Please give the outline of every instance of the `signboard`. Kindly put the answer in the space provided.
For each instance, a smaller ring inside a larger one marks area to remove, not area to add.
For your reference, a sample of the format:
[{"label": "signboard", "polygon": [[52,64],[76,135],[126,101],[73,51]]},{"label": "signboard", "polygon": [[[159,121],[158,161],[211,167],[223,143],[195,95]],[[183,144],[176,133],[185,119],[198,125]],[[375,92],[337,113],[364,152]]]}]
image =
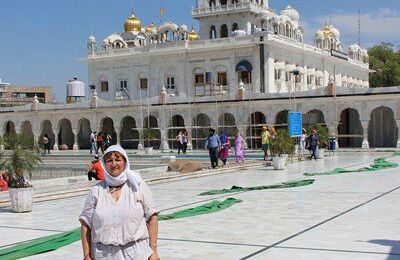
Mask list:
[{"label": "signboard", "polygon": [[296,112],[292,111],[288,113],[288,127],[289,133],[291,137],[300,137],[302,133],[302,113],[300,112]]},{"label": "signboard", "polygon": [[331,56],[341,59],[342,59],[347,61],[348,59],[348,55],[346,53],[342,52],[332,49],[331,50]]}]

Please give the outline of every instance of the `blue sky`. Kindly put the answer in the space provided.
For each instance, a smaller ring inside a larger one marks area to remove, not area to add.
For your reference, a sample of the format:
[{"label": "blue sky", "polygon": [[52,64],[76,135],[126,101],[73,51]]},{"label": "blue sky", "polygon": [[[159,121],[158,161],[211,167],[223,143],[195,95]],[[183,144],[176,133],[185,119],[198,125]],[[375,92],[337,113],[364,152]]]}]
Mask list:
[{"label": "blue sky", "polygon": [[[170,20],[178,24],[198,25],[196,21],[191,19],[190,13],[191,7],[196,5],[196,0],[115,0],[111,1],[99,0],[55,0],[0,0],[0,77],[4,81],[19,85],[43,85],[52,86],[57,100],[64,101],[66,81],[75,75],[87,82],[87,73],[86,64],[76,60],[86,56],[86,42],[89,34],[93,34],[100,43],[110,33],[123,31],[123,24],[133,7],[144,26],[152,22],[159,23],[159,9],[162,5],[166,11],[165,20]],[[396,46],[400,46],[400,0],[293,0],[289,1],[275,0],[270,0],[270,7],[280,12],[289,3],[300,12],[301,22],[305,29],[305,38],[307,43],[312,43],[312,38],[316,30],[321,27],[324,21],[331,19],[333,24],[341,31],[341,39],[346,48],[357,39],[357,23],[358,9],[361,9],[361,40],[362,46],[366,48],[383,41],[392,43]]]}]

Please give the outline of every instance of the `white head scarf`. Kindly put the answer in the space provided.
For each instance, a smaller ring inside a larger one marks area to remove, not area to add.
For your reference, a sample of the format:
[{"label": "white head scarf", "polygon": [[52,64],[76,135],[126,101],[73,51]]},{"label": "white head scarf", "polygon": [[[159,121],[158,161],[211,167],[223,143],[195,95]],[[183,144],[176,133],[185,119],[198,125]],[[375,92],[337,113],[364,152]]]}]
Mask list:
[{"label": "white head scarf", "polygon": [[[103,157],[101,159],[101,164],[103,168],[105,175],[105,180],[107,184],[107,185],[115,187],[123,184],[127,181],[134,185],[137,191],[139,187],[142,181],[143,181],[139,173],[136,172],[130,169],[130,165],[128,157],[126,152],[121,146],[117,145],[113,145],[108,148],[104,153]],[[116,177],[112,176],[107,170],[106,166],[106,162],[104,160],[104,155],[111,152],[118,152],[122,154],[125,158],[126,162],[124,171],[118,176]]]}]

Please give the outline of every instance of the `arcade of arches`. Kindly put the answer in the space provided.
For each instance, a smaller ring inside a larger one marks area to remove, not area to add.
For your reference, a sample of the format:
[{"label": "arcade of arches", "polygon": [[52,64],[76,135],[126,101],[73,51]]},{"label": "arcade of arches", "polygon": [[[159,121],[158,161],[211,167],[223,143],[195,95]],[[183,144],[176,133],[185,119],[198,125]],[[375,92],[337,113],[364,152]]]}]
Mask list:
[{"label": "arcade of arches", "polygon": [[[154,130],[154,136],[149,140],[152,147],[157,148],[169,147],[178,148],[176,137],[180,131],[187,128],[193,149],[203,149],[206,138],[209,134],[209,129],[212,125],[218,132],[225,131],[228,136],[234,136],[237,130],[245,136],[249,149],[261,149],[261,131],[263,124],[278,129],[287,127],[288,110],[276,111],[275,116],[259,111],[252,112],[248,117],[231,112],[220,113],[216,119],[208,113],[196,113],[191,118],[181,114],[175,114],[163,121],[155,115],[144,117],[142,122],[133,116],[127,116],[117,121],[110,116],[100,119],[98,123],[93,121],[89,118],[82,118],[78,120],[63,118],[57,121],[52,121],[48,119],[41,121],[38,125],[39,129],[34,129],[34,123],[28,120],[18,121],[7,120],[3,126],[3,137],[18,133],[22,133],[37,140],[42,136],[47,135],[56,150],[63,144],[69,149],[90,149],[90,133],[94,131],[106,133],[112,135],[112,144],[120,144],[127,149],[137,149],[145,137],[141,135],[143,129],[150,128]],[[338,136],[338,143],[340,148],[383,147],[395,147],[399,145],[399,130],[398,125],[400,123],[391,107],[381,106],[373,109],[368,118],[361,116],[359,110],[352,108],[345,108],[338,112],[338,121],[336,125],[328,124],[326,120],[326,116],[320,109],[313,109],[303,112],[303,122],[304,128],[308,129],[316,125],[327,125],[331,134]]]}]

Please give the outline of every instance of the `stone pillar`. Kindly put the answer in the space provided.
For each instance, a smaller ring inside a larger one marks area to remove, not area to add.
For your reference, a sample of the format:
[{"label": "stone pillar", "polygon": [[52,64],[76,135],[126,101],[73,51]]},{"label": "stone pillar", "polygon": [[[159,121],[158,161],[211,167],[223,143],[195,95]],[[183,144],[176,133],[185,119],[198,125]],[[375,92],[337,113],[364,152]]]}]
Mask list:
[{"label": "stone pillar", "polygon": [[363,121],[361,122],[363,129],[363,138],[362,147],[363,149],[367,149],[369,148],[368,135],[368,129],[369,121]]},{"label": "stone pillar", "polygon": [[34,141],[35,144],[39,144],[40,131],[33,131]]},{"label": "stone pillar", "polygon": [[72,131],[74,135],[74,139],[73,150],[79,150],[78,139],[78,130],[76,129],[72,129]]},{"label": "stone pillar", "polygon": [[59,143],[58,136],[58,131],[57,129],[53,129],[53,131],[55,134],[55,140],[54,140],[55,142],[53,148],[54,151],[58,151],[59,150],[58,143]]},{"label": "stone pillar", "polygon": [[192,133],[192,128],[190,127],[186,127],[186,131],[187,130],[189,134],[188,139],[187,149],[189,150],[193,150],[193,147],[192,136],[189,135]]},{"label": "stone pillar", "polygon": [[269,58],[266,60],[265,69],[265,87],[266,93],[276,93],[277,91],[275,81],[275,63],[273,58]]},{"label": "stone pillar", "polygon": [[114,129],[116,132],[116,139],[117,137],[116,141],[116,144],[119,145],[121,144],[121,127],[115,126]]},{"label": "stone pillar", "polygon": [[395,120],[397,121],[398,133],[398,137],[397,146],[395,147],[400,148],[400,120]]},{"label": "stone pillar", "polygon": [[164,151],[169,150],[169,146],[167,138],[167,132],[165,128],[161,128],[163,129],[160,129],[161,137],[161,141],[160,150]]},{"label": "stone pillar", "polygon": [[140,127],[137,128],[137,129],[139,132],[139,140],[138,149],[139,151],[143,151],[144,149],[143,131],[143,127],[138,128]]}]

